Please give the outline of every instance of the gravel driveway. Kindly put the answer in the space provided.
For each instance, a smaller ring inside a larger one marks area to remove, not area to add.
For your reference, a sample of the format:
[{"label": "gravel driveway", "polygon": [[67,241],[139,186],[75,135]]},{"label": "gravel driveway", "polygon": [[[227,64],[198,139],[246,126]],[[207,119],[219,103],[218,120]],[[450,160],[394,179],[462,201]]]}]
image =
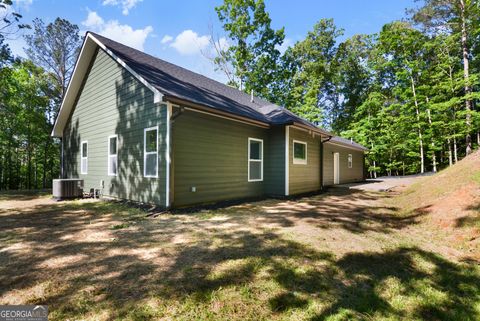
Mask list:
[{"label": "gravel driveway", "polygon": [[367,179],[365,182],[344,184],[337,185],[337,187],[346,187],[350,189],[369,191],[388,191],[394,189],[403,189],[418,181],[427,176],[433,175],[431,173],[420,175],[416,175],[383,177],[379,177],[376,179]]}]

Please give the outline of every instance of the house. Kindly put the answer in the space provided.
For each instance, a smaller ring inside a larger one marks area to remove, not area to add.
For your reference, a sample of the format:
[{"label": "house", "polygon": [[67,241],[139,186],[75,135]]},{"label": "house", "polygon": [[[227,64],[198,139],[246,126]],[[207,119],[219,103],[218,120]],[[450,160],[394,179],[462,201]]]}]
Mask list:
[{"label": "house", "polygon": [[349,140],[334,136],[281,107],[228,86],[88,31],[51,135],[62,139],[62,178],[83,178],[85,189],[98,188],[104,196],[156,204],[166,207],[175,207],[226,200],[263,196],[284,196],[321,190],[324,186],[364,180],[364,147]]}]

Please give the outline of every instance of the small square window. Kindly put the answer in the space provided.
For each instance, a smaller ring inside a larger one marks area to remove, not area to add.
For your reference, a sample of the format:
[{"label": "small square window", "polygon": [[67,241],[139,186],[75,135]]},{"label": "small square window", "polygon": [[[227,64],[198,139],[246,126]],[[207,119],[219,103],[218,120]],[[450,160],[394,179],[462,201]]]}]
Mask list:
[{"label": "small square window", "polygon": [[306,142],[296,141],[294,139],[293,144],[293,163],[296,164],[303,164],[303,165],[307,164],[307,144]]}]

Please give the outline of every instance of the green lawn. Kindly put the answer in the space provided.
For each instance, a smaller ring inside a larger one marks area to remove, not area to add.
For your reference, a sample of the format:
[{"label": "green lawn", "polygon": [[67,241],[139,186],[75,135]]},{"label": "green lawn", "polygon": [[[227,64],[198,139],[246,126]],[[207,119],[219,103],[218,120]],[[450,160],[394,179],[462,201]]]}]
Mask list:
[{"label": "green lawn", "polygon": [[293,201],[270,200],[199,213],[163,214],[154,218],[146,218],[143,211],[114,203],[81,201],[55,203],[45,197],[20,199],[2,196],[0,203],[0,304],[49,304],[50,320],[144,320],[148,319],[213,320],[480,320],[480,270],[478,262],[462,261],[462,255],[439,241],[433,242],[431,236],[435,231],[428,230],[418,214],[399,214],[386,194],[338,191]]}]

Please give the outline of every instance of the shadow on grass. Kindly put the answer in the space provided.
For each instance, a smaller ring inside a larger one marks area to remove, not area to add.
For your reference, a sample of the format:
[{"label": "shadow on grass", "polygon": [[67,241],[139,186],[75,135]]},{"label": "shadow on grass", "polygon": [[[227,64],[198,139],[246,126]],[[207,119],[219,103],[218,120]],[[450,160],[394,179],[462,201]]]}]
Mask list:
[{"label": "shadow on grass", "polygon": [[[234,212],[242,220],[240,213],[250,217],[255,214],[261,222],[277,224],[282,227],[291,227],[301,220],[321,229],[327,229],[340,228],[356,234],[363,234],[371,231],[379,233],[387,233],[416,224],[422,216],[427,215],[427,212],[415,212],[403,215],[398,215],[399,207],[383,205],[383,201],[391,197],[389,194],[367,192],[345,188],[332,188],[326,193],[308,197],[304,197],[292,200],[270,200],[265,203],[247,203],[222,209],[222,213]],[[192,209],[179,209],[172,212],[176,215],[192,215]],[[206,213],[211,213],[207,209]]]},{"label": "shadow on grass", "polygon": [[[474,265],[452,263],[434,254],[415,247],[397,248],[382,252],[351,253],[339,258],[329,252],[323,252],[277,234],[275,230],[262,228],[261,224],[247,225],[247,214],[229,215],[220,223],[231,227],[219,228],[220,221],[172,215],[157,219],[145,219],[142,212],[116,204],[96,202],[92,203],[67,203],[37,206],[28,210],[0,214],[2,231],[10,231],[8,242],[0,240],[0,298],[13,291],[30,293],[41,285],[44,289],[40,296],[26,296],[22,303],[49,304],[52,320],[79,319],[103,314],[107,320],[122,319],[180,318],[189,319],[253,319],[290,318],[301,312],[313,320],[323,320],[333,317],[339,320],[372,318],[473,320],[480,318],[478,303],[480,299],[480,273]],[[328,221],[324,215],[307,207],[306,214],[299,210],[285,216],[294,224],[297,217]],[[387,223],[385,230],[404,225],[378,217],[371,224]],[[355,233],[364,225],[351,228],[351,223],[329,221]],[[283,214],[266,212],[266,219],[276,220]],[[159,299],[160,306],[152,309],[146,302]],[[316,198],[299,200],[300,204],[316,204]],[[219,302],[229,309],[214,309],[211,302]],[[221,295],[229,289],[237,296]],[[14,243],[25,247],[10,247]],[[333,209],[322,208],[333,214]],[[115,230],[120,223],[126,225]]]},{"label": "shadow on grass", "polygon": [[38,190],[18,190],[4,191],[0,191],[0,201],[7,200],[12,200],[23,201],[36,199],[39,197],[44,196],[51,195],[52,191],[51,189],[42,189]]},{"label": "shadow on grass", "polygon": [[461,217],[457,219],[456,220],[456,227],[480,227],[480,203],[472,205],[471,205],[465,208],[466,211],[470,211],[474,212],[470,215]]}]

